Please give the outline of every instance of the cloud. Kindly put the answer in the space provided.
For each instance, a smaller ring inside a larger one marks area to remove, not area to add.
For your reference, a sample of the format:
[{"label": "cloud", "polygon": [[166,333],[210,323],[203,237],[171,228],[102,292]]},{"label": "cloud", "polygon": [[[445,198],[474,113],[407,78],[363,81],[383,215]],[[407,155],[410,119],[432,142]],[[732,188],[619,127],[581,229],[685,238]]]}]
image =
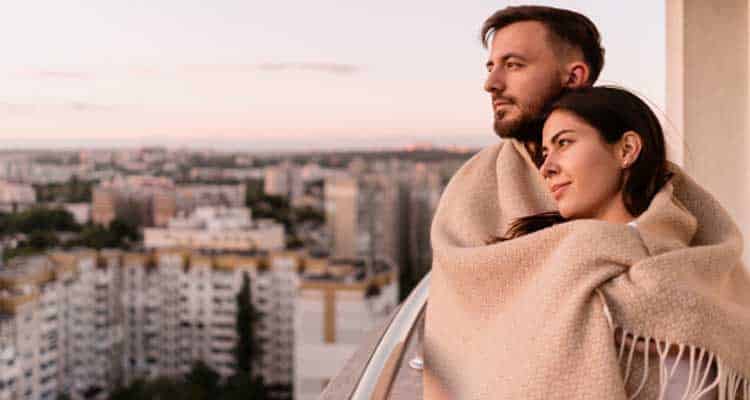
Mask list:
[{"label": "cloud", "polygon": [[27,103],[0,102],[0,114],[21,115],[26,115],[43,114],[53,112],[95,112],[116,110],[120,106],[99,104],[77,101],[66,101],[59,103],[38,103],[40,104]]},{"label": "cloud", "polygon": [[240,74],[251,73],[255,71],[276,72],[297,71],[319,73],[340,76],[352,75],[360,72],[362,67],[352,64],[329,62],[279,62],[275,63],[245,64],[195,64],[164,66],[146,65],[134,65],[111,68],[104,70],[98,67],[96,75],[92,71],[79,70],[49,69],[35,68],[17,72],[18,77],[42,80],[75,81],[122,77],[128,75],[141,78],[157,78],[165,76],[172,76],[176,73],[201,74],[214,74],[219,73]]},{"label": "cloud", "polygon": [[271,72],[279,72],[292,70],[301,71],[305,71],[326,73],[336,75],[351,75],[360,71],[361,67],[352,64],[330,63],[295,62],[285,62],[283,63],[265,63],[258,65],[258,69]]},{"label": "cloud", "polygon": [[79,71],[51,70],[39,69],[32,69],[20,73],[23,77],[38,79],[65,80],[88,80],[94,78],[90,73]]}]

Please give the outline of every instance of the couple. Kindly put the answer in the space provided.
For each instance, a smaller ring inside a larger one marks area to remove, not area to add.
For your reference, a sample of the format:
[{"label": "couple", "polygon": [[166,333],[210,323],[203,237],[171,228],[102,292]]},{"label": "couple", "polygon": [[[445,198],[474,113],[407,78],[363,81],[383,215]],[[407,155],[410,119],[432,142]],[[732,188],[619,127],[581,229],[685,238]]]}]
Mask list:
[{"label": "couple", "polygon": [[424,332],[424,399],[750,399],[750,282],[741,260],[741,234],[724,209],[676,166],[667,161],[664,136],[657,118],[642,100],[623,89],[593,86],[605,62],[597,28],[585,16],[566,10],[535,6],[520,6],[501,9],[486,21],[481,34],[489,50],[488,75],[485,88],[492,96],[495,132],[505,140],[478,153],[455,174],[442,196],[432,227],[433,264]]},{"label": "couple", "polygon": [[[387,359],[374,391],[380,398],[471,399],[689,399],[750,400],[750,280],[741,261],[742,243],[740,231],[719,203],[676,166],[667,161],[663,132],[656,117],[644,102],[624,89],[593,86],[605,61],[598,31],[587,17],[572,11],[540,6],[521,6],[502,9],[485,21],[481,36],[489,49],[488,74],[485,88],[492,96],[495,132],[504,140],[479,152],[455,174],[442,195],[431,228],[433,262],[421,341],[408,334],[386,358],[378,352],[393,330],[389,325],[374,352],[363,346],[322,394],[324,399],[355,398],[347,394],[358,379],[358,365],[370,371],[369,359]],[[413,309],[408,299],[402,309]],[[401,320],[401,309],[392,319]]]}]

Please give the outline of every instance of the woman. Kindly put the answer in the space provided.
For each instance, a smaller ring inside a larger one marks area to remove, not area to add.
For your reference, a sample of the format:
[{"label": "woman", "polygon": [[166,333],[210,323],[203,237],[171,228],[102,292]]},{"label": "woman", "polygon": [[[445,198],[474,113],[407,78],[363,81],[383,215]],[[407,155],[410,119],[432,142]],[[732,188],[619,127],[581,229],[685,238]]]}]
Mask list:
[{"label": "woman", "polygon": [[[648,106],[636,96],[622,89],[611,87],[596,87],[568,94],[555,103],[544,124],[542,138],[540,171],[559,210],[518,219],[502,241],[519,236],[562,222],[584,218],[627,224],[637,229],[636,217],[644,212],[653,198],[671,176],[668,169],[664,136],[658,120]],[[675,374],[667,383],[664,400],[680,399],[688,389],[691,365],[686,357],[678,361],[674,351],[666,355],[665,366]],[[712,388],[700,399],[717,399],[716,389]],[[617,345],[623,345],[622,338],[617,336]],[[714,372],[710,383],[716,378]],[[706,364],[705,369],[714,367]]]},{"label": "woman", "polygon": [[[552,106],[542,133],[540,177],[530,177],[534,164],[521,143],[501,144],[479,154],[458,172],[447,188],[433,222],[434,262],[425,334],[425,398],[578,398],[701,399],[750,397],[750,343],[746,333],[750,327],[750,283],[739,259],[738,231],[720,205],[666,160],[664,137],[658,121],[646,104],[626,90],[599,86],[566,94]],[[495,227],[509,227],[483,244],[477,240]]]}]

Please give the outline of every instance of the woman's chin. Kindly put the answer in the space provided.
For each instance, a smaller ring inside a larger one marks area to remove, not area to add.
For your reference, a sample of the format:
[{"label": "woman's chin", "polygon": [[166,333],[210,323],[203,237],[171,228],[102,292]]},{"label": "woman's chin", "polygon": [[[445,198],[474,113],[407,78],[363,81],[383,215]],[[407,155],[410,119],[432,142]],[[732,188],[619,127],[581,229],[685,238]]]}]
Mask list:
[{"label": "woman's chin", "polygon": [[561,201],[556,202],[556,203],[558,211],[561,216],[566,219],[570,219],[571,214],[571,210]]}]

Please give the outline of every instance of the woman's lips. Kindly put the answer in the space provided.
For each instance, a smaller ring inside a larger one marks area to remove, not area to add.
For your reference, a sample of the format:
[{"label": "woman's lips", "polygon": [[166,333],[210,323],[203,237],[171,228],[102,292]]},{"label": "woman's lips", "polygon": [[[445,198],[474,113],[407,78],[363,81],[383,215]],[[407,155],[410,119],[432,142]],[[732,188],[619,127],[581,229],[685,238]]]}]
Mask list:
[{"label": "woman's lips", "polygon": [[556,200],[560,200],[559,199],[565,191],[566,189],[570,184],[570,182],[561,185],[557,185],[553,187],[552,194],[555,199]]}]

